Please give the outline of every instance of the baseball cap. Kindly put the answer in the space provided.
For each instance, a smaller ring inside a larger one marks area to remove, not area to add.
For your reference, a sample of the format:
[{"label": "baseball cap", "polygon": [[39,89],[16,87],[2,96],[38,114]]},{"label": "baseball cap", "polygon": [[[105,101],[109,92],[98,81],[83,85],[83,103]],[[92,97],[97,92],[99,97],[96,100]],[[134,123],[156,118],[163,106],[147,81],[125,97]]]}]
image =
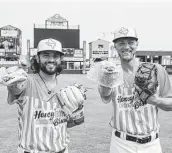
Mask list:
[{"label": "baseball cap", "polygon": [[56,51],[62,54],[64,54],[62,51],[62,47],[61,42],[60,42],[57,40],[50,38],[48,39],[44,39],[42,40],[38,43],[37,52],[38,53],[42,51],[48,51],[46,50],[52,51]]},{"label": "baseball cap", "polygon": [[115,29],[114,36],[113,42],[114,42],[118,39],[120,38],[124,38],[128,37],[131,38],[129,37],[134,38],[137,40],[138,40],[137,34],[135,29],[134,28],[126,27],[122,27],[120,28],[116,30]]}]

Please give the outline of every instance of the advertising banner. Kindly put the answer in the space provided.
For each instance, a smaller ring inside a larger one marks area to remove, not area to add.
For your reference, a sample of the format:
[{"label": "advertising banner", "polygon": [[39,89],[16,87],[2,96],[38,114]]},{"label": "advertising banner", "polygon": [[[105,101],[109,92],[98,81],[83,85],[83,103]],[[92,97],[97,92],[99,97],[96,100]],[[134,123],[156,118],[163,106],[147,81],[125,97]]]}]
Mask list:
[{"label": "advertising banner", "polygon": [[6,37],[17,37],[17,33],[18,35],[17,31],[13,30],[1,30],[1,36]]},{"label": "advertising banner", "polygon": [[92,54],[92,58],[99,58],[104,57],[108,57],[108,51],[98,50],[93,50]]},{"label": "advertising banner", "polygon": [[80,58],[83,57],[83,50],[81,49],[75,49],[74,54],[75,59],[76,58]]},{"label": "advertising banner", "polygon": [[74,57],[74,49],[72,48],[63,48],[62,50],[65,55],[63,56],[68,57]]}]

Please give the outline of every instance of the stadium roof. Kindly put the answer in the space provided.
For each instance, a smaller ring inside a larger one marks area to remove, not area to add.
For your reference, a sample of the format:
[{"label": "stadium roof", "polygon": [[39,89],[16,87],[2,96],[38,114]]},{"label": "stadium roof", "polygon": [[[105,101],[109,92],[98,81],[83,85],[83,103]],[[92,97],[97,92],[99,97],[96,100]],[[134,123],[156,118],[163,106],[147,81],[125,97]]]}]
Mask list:
[{"label": "stadium roof", "polygon": [[94,41],[89,42],[89,44],[94,43],[92,42],[102,41],[110,43],[108,42],[110,41],[105,40],[98,38],[100,39],[98,39]]},{"label": "stadium roof", "polygon": [[140,51],[136,51],[136,55],[139,56],[145,56],[149,55],[154,56],[172,56],[172,51],[164,51],[160,50],[154,51],[144,51],[138,50]]},{"label": "stadium roof", "polygon": [[21,30],[13,26],[9,25],[5,26],[4,26],[0,28],[2,30],[14,30],[21,31]]}]

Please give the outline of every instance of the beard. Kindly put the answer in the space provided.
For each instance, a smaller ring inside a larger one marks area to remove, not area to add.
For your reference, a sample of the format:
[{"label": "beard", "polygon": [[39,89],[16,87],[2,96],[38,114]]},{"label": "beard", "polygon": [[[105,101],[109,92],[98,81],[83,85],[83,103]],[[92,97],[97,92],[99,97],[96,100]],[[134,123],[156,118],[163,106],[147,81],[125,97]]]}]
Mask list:
[{"label": "beard", "polygon": [[[46,63],[42,63],[38,64],[40,65],[40,70],[49,75],[53,75],[57,73],[60,66],[60,65],[57,64],[57,62],[44,62]],[[54,68],[51,68],[47,65],[50,64],[54,66]]]}]

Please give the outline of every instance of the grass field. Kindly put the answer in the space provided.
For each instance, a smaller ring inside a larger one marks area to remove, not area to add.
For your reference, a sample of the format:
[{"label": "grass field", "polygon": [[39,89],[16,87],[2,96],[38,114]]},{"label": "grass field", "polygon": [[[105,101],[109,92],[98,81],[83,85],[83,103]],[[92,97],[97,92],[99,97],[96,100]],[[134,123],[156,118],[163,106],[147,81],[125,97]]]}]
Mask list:
[{"label": "grass field", "polygon": [[[111,129],[108,123],[110,119],[112,113],[111,104],[106,105],[102,103],[98,94],[97,89],[97,85],[90,81],[83,75],[64,75],[59,76],[59,88],[63,87],[74,82],[77,82],[83,84],[83,86],[90,88],[87,93],[87,100],[85,103],[85,123],[77,127],[70,129],[69,130],[71,138],[71,142],[69,146],[69,153],[109,153],[109,148],[111,133]],[[6,88],[0,85],[0,100],[1,98],[0,107],[0,153],[16,153],[17,143],[18,142],[17,135],[17,112],[16,105],[8,105],[6,101],[7,93]],[[160,137],[163,150],[163,153],[172,153],[172,112],[159,111],[159,121],[161,126]]]}]

